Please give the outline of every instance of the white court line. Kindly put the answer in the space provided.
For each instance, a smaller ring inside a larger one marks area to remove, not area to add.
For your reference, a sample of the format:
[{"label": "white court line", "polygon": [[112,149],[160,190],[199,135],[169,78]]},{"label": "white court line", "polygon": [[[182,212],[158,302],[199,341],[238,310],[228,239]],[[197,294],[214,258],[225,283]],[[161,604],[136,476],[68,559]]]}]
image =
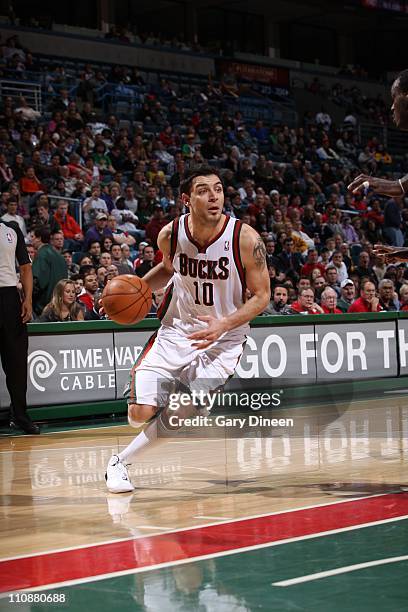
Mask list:
[{"label": "white court line", "polygon": [[[359,497],[342,499],[329,503],[322,503],[268,513],[264,513],[256,515],[245,516],[229,520],[218,521],[214,523],[197,525],[175,529],[167,533],[177,533],[183,531],[188,531],[219,525],[225,523],[232,523],[266,517],[292,513],[298,511],[324,507],[334,506],[351,501],[361,501],[367,499],[371,499],[388,495],[388,493],[383,493],[379,494],[371,495],[363,498]],[[0,559],[0,568],[2,562],[26,558],[38,557],[43,555],[89,548],[122,542],[130,541],[151,536],[135,536],[113,539],[95,543],[47,550],[40,552],[19,555]],[[156,537],[154,534],[150,537]]]},{"label": "white court line", "polygon": [[199,515],[191,517],[195,519],[215,520],[219,520],[223,521],[227,520],[231,520],[231,518],[229,517],[210,516]]},{"label": "white court line", "polygon": [[[39,587],[32,587],[12,592],[34,592],[47,590],[100,581],[110,578],[153,571],[175,566],[202,561],[215,558],[233,555],[260,549],[277,546],[334,534],[387,523],[395,521],[407,519],[408,515],[401,517],[396,517],[375,522],[357,525],[351,527],[341,528],[324,532],[301,536],[278,541],[255,545],[214,553],[173,561],[161,563],[140,568],[136,568],[114,572],[56,583],[49,584]],[[0,594],[0,600],[10,595],[10,592]]]},{"label": "white court line", "polygon": [[152,529],[164,531],[170,531],[171,529],[171,527],[166,528],[157,526],[149,525],[137,525],[133,528],[136,529]]},{"label": "white court line", "polygon": [[408,555],[394,557],[376,560],[342,567],[331,570],[320,572],[278,582],[272,583],[272,586],[276,586],[285,587],[316,580],[336,575],[355,571],[366,568],[408,560]]}]

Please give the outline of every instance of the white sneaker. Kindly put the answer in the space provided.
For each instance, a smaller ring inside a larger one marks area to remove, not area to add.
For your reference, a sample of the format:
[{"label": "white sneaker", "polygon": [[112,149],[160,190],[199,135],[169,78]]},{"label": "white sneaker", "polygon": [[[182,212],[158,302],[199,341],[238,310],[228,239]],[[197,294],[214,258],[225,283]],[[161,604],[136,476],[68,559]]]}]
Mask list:
[{"label": "white sneaker", "polygon": [[130,480],[126,466],[122,463],[117,455],[113,455],[109,461],[108,464],[105,478],[108,490],[112,493],[121,493],[133,491],[134,488]]}]

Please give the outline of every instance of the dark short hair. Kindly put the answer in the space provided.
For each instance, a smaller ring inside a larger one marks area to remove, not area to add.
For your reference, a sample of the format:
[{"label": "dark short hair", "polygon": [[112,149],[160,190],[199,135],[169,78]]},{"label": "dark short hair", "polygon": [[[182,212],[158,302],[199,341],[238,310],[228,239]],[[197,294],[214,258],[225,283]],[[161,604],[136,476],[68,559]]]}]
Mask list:
[{"label": "dark short hair", "polygon": [[92,270],[95,270],[95,266],[91,264],[84,264],[86,265],[81,265],[79,270],[79,274],[82,279],[84,279],[87,274]]},{"label": "dark short hair", "polygon": [[180,182],[180,194],[184,193],[190,196],[192,187],[193,180],[199,176],[207,176],[216,175],[222,184],[222,179],[218,170],[206,164],[202,164],[193,166],[187,170],[184,174],[182,179]]},{"label": "dark short hair", "polygon": [[45,226],[46,227],[35,227],[33,231],[35,237],[41,239],[41,243],[47,244],[50,242],[50,238],[51,234],[49,227]]}]

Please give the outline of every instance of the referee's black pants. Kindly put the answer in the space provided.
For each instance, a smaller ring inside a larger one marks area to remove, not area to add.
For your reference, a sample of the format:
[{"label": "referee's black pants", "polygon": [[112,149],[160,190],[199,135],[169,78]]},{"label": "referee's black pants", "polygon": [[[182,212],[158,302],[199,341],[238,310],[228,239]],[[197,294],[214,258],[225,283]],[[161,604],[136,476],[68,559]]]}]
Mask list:
[{"label": "referee's black pants", "polygon": [[21,314],[21,302],[18,291],[15,287],[0,287],[0,354],[1,362],[6,378],[6,383],[9,393],[14,413],[17,417],[24,416],[27,406],[26,400],[27,388],[27,370],[28,338],[27,325],[22,323]]}]

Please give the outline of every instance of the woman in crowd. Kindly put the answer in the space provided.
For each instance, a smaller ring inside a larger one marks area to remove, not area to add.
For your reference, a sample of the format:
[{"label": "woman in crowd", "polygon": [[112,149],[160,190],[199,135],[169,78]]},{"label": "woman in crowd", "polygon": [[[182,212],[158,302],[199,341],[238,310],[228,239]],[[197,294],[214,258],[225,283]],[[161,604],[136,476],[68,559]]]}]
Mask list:
[{"label": "woman in crowd", "polygon": [[75,284],[72,280],[66,279],[62,279],[55,286],[51,300],[44,308],[39,320],[41,322],[55,322],[78,321],[84,320],[84,314],[83,310],[76,300],[76,293]]}]

